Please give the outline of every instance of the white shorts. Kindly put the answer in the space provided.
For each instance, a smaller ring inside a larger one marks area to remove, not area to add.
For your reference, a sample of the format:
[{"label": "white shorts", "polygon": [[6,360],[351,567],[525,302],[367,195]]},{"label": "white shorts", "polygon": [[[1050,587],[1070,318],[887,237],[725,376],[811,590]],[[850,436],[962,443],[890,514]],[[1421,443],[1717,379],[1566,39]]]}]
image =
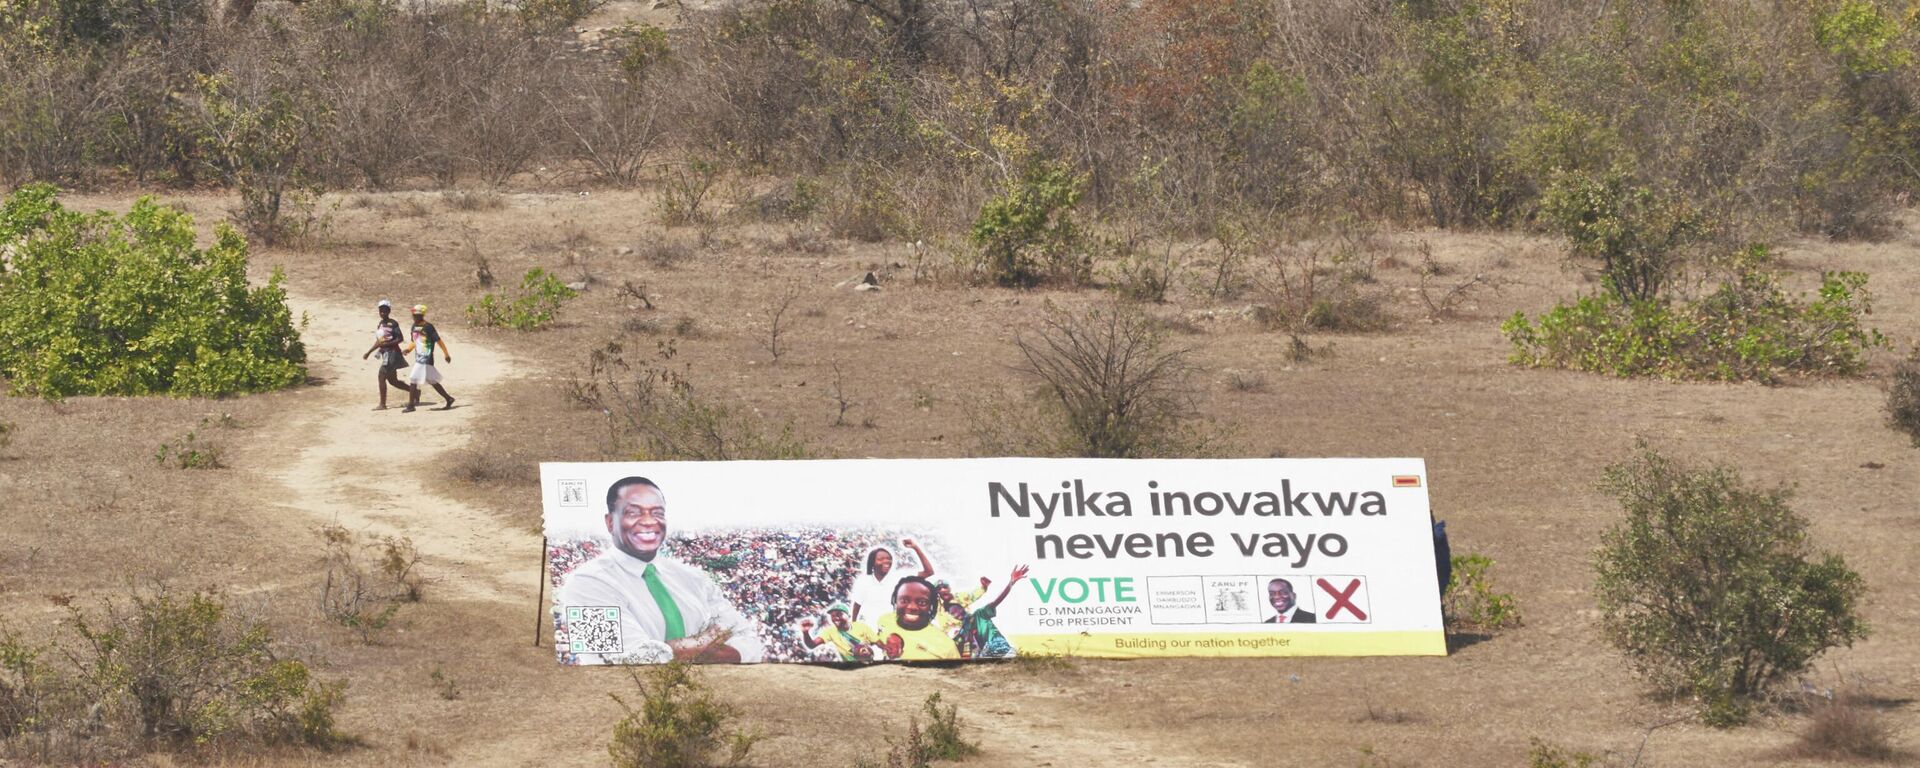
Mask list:
[{"label": "white shorts", "polygon": [[408,383],[412,385],[427,384],[438,384],[444,379],[434,365],[416,363],[411,367],[408,379]]}]

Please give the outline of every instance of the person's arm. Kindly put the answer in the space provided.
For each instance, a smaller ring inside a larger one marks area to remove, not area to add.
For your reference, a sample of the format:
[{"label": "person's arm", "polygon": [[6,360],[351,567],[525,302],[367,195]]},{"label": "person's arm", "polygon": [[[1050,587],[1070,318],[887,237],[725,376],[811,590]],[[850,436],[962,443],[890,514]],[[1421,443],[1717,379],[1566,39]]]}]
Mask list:
[{"label": "person's arm", "polygon": [[801,619],[798,625],[800,632],[800,637],[804,647],[810,650],[818,647],[822,642],[814,637],[812,633],[813,623],[811,619]]},{"label": "person's arm", "polygon": [[439,336],[436,331],[435,345],[441,350],[444,362],[451,363],[450,348],[443,336]]},{"label": "person's arm", "polygon": [[1010,593],[1015,584],[1027,575],[1029,566],[1021,565],[1013,569],[1010,580],[993,600],[987,604],[986,608],[995,609]]},{"label": "person's arm", "polygon": [[623,650],[617,653],[602,654],[581,652],[577,655],[582,663],[602,664],[637,651],[639,641],[659,641],[659,637],[642,624],[627,599],[627,592],[601,574],[576,570],[554,594],[554,606],[564,614],[566,607],[615,607],[619,609]]},{"label": "person's arm", "polygon": [[902,539],[902,544],[915,552],[921,564],[921,569],[917,576],[924,578],[930,578],[934,572],[934,566],[930,559],[913,538]]},{"label": "person's arm", "polygon": [[696,660],[711,663],[759,662],[764,659],[765,652],[764,645],[750,621],[738,611],[717,584],[707,579],[703,584],[702,591],[711,619],[708,632],[716,642],[711,643]]},{"label": "person's arm", "polygon": [[368,359],[373,351],[379,350],[384,344],[384,342],[377,342],[367,350],[363,355],[363,360]]}]

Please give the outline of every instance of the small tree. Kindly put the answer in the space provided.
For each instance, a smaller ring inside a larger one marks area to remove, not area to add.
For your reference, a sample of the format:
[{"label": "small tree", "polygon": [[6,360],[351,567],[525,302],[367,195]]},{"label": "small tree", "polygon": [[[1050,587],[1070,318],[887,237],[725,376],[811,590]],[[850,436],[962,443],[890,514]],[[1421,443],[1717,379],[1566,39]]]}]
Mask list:
[{"label": "small tree", "polygon": [[[203,76],[198,79],[198,109],[194,118],[200,141],[216,171],[236,190],[242,205],[233,212],[235,220],[253,236],[268,245],[305,237],[317,222],[314,207],[323,191],[315,168],[319,161],[319,138],[326,107],[300,84],[263,77],[240,83],[227,76]],[[292,209],[294,217],[285,216]]]},{"label": "small tree", "polygon": [[1634,184],[1627,176],[1616,171],[1598,175],[1586,172],[1561,173],[1547,190],[1541,205],[1543,217],[1570,240],[1574,255],[1599,260],[1607,287],[1624,303],[1655,301],[1681,270],[1683,250],[1706,236],[1704,218],[1683,199]]},{"label": "small tree", "polygon": [[1747,487],[1735,471],[1724,466],[1693,470],[1641,445],[1637,457],[1608,469],[1602,486],[1620,500],[1628,517],[1605,535],[1596,557],[1596,594],[1606,635],[1652,683],[1667,692],[1697,698],[1707,723],[1724,727],[1744,722],[1753,703],[1782,678],[1802,671],[1824,650],[1865,637],[1867,629],[1856,613],[1863,580],[1839,556],[1814,552],[1805,520],[1788,508],[1786,489],[1758,490]]},{"label": "small tree", "polygon": [[1079,233],[1070,214],[1079,200],[1085,180],[1063,164],[1037,163],[1009,182],[1008,190],[983,205],[969,235],[974,244],[985,249],[986,266],[991,279],[1003,286],[1031,286],[1051,277],[1077,283],[1090,269],[1078,247]]}]

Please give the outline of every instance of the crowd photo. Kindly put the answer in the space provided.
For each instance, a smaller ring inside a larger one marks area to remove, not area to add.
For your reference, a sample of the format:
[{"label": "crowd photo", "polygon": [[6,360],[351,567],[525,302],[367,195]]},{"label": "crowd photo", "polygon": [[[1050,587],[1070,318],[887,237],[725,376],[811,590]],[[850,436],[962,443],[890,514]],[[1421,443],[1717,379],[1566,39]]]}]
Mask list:
[{"label": "crowd photo", "polygon": [[546,551],[548,580],[554,590],[553,617],[557,654],[565,664],[646,663],[678,659],[708,663],[767,661],[849,663],[1011,657],[1017,651],[995,622],[998,608],[1028,571],[1022,565],[1002,574],[947,578],[926,545],[901,531],[812,527],[667,534],[665,494],[647,478],[627,477],[607,492],[607,539],[592,537],[550,543]]}]

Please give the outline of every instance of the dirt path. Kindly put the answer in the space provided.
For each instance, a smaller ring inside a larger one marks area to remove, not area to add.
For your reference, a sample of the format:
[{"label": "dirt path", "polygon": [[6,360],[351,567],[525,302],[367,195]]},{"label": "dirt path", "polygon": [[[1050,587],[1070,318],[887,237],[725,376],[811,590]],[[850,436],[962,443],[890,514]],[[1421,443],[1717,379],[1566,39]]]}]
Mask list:
[{"label": "dirt path", "polygon": [[450,334],[451,363],[439,363],[457,407],[438,412],[439,397],[428,387],[417,412],[401,413],[407,393],[389,391],[389,409],[376,412],[375,362],[359,358],[369,345],[376,318],[371,309],[356,309],[306,296],[290,295],[293,311],[306,313],[309,323],[303,334],[312,372],[319,380],[320,404],[282,427],[274,442],[299,451],[292,463],[268,474],[288,492],[284,506],[318,524],[335,523],[370,536],[391,535],[409,537],[427,559],[428,573],[439,575],[428,590],[452,598],[524,603],[535,585],[534,558],[539,542],[527,534],[509,530],[484,512],[431,491],[427,480],[435,474],[450,471],[448,452],[466,445],[472,420],[494,403],[489,389],[506,377],[510,360],[484,346]]}]

